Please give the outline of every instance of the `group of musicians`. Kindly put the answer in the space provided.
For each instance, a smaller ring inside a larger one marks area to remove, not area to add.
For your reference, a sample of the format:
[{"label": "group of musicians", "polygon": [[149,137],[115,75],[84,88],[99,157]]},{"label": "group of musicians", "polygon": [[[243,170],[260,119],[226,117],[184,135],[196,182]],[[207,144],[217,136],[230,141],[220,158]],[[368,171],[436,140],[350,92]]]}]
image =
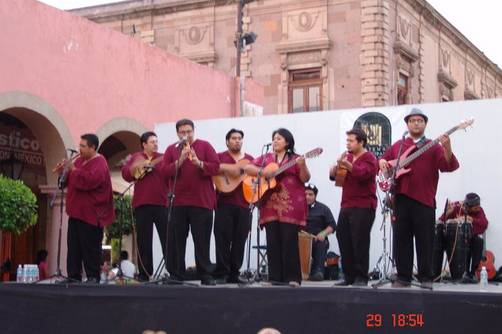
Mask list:
[{"label": "group of musicians", "polygon": [[[272,152],[255,158],[242,151],[244,132],[233,128],[225,136],[227,151],[217,153],[209,142],[196,138],[194,123],[188,119],[179,120],[175,125],[179,141],[169,146],[164,154],[158,153],[158,140],[155,132],[146,132],[140,138],[142,150],[132,155],[122,169],[122,177],[129,182],[134,182],[133,206],[137,232],[139,279],[147,282],[153,275],[152,244],[153,224],[158,232],[168,272],[173,279],[182,280],[186,278],[185,253],[187,238],[190,230],[194,241],[196,270],[203,285],[238,282],[245,246],[251,227],[251,215],[248,202],[244,199],[242,184],[229,193],[216,191],[212,176],[224,174],[235,176],[244,174],[267,180],[275,179],[277,186],[262,196],[259,207],[259,225],[266,230],[269,283],[299,286],[302,280],[298,241],[298,230],[305,230],[313,236],[311,280],[322,280],[326,255],[329,245],[327,236],[335,231],[341,254],[344,279],[339,285],[367,286],[368,282],[370,235],[377,205],[376,177],[379,172],[388,172],[390,161],[397,158],[400,151],[414,146],[419,148],[431,141],[424,134],[429,118],[420,110],[414,107],[404,119],[408,129],[408,137],[393,144],[378,162],[374,154],[366,149],[367,137],[366,132],[356,128],[346,132],[347,151],[342,154],[330,170],[330,179],[335,180],[339,171],[345,171],[338,224],[327,206],[316,200],[318,189],[312,185],[305,185],[311,177],[304,157],[296,153],[294,135],[283,127],[272,132]],[[432,253],[435,225],[435,198],[440,172],[452,172],[460,167],[452,150],[449,137],[444,134],[438,143],[409,165],[412,171],[398,178],[393,193],[394,219],[393,223],[397,274],[392,287],[410,287],[412,279],[414,256],[413,241],[415,237],[419,280],[423,287],[430,288],[433,282]],[[66,161],[60,172],[67,171],[68,255],[67,265],[69,278],[82,280],[82,262],[89,282],[99,282],[103,228],[114,221],[115,216],[109,170],[105,158],[96,152],[100,142],[93,133],[81,136],[79,158]],[[488,226],[477,195],[470,193],[462,204],[452,203],[442,220],[466,214],[474,226],[474,236],[471,242],[472,263],[468,273],[471,278],[481,258],[483,239],[479,237]],[[213,227],[213,211],[216,248],[216,266],[210,261],[210,240]],[[288,167],[280,175],[263,167],[272,163]],[[171,203],[172,210],[169,218],[168,209]],[[250,163],[240,164],[244,160]]]}]

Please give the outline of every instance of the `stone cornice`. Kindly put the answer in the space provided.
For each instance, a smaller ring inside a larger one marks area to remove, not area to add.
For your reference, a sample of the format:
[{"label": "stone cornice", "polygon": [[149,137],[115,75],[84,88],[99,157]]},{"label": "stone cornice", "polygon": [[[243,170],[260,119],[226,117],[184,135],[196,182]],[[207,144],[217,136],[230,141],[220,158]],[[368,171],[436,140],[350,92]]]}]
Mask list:
[{"label": "stone cornice", "polygon": [[422,13],[423,17],[431,24],[441,29],[442,33],[447,32],[457,40],[455,44],[462,44],[474,54],[478,56],[481,60],[487,64],[489,68],[495,72],[498,76],[502,77],[502,70],[471,42],[456,28],[447,20],[431,5],[425,0],[404,0],[410,5],[419,13]]},{"label": "stone cornice", "polygon": [[455,88],[457,85],[457,81],[451,77],[451,75],[447,73],[442,70],[439,70],[438,73],[437,78],[438,76],[438,81],[445,84],[446,85],[451,89]]},{"label": "stone cornice", "polygon": [[319,38],[320,39],[286,41],[280,42],[276,47],[276,51],[280,53],[298,52],[316,50],[329,49],[331,45],[330,39],[326,38]]},{"label": "stone cornice", "polygon": [[396,41],[393,46],[395,54],[396,53],[398,53],[406,57],[413,62],[414,62],[419,59],[419,57],[418,52],[404,43],[400,41]]},{"label": "stone cornice", "polygon": [[136,17],[142,16],[146,13],[152,13],[156,15],[160,15],[164,14],[203,8],[212,7],[225,4],[226,2],[222,0],[131,0],[129,1],[93,6],[69,10],[69,12],[87,18],[87,19],[99,22],[111,21],[121,16]]}]

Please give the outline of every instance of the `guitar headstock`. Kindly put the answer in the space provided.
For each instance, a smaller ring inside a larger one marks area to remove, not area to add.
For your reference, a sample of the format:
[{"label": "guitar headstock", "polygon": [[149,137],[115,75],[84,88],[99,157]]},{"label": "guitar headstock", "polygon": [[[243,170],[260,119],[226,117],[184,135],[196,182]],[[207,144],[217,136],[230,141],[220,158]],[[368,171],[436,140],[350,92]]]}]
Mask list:
[{"label": "guitar headstock", "polygon": [[465,120],[461,121],[461,122],[458,126],[459,129],[468,129],[466,128],[471,127],[474,122],[474,118],[470,117],[472,118]]},{"label": "guitar headstock", "polygon": [[323,151],[323,149],[319,147],[318,147],[304,154],[304,157],[307,158],[313,158],[319,156]]}]

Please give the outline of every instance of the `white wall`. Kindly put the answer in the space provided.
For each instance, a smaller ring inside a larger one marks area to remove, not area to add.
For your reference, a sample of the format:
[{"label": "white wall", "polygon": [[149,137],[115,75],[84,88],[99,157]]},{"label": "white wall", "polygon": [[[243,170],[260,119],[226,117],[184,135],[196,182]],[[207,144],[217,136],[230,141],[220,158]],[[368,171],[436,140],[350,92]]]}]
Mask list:
[{"label": "white wall", "polygon": [[[435,138],[467,118],[475,117],[474,127],[465,132],[461,131],[454,133],[451,138],[453,150],[460,163],[460,169],[454,172],[441,175],[436,198],[438,205],[437,216],[439,216],[446,199],[457,200],[462,199],[467,192],[476,192],[481,196],[482,204],[490,223],[487,233],[487,248],[493,251],[495,255],[502,255],[502,244],[498,242],[502,237],[502,227],[496,220],[502,213],[502,206],[499,202],[498,194],[502,185],[502,159],[499,154],[497,143],[502,141],[502,133],[500,126],[502,119],[502,99],[434,104],[428,104],[417,106],[429,116],[429,122],[426,132],[427,137]],[[393,142],[399,139],[405,129],[405,124],[402,118],[413,106],[407,106],[340,110],[309,113],[195,121],[195,131],[196,137],[209,141],[218,152],[226,150],[224,135],[231,127],[244,130],[244,150],[255,156],[260,155],[262,145],[271,141],[271,132],[279,127],[284,127],[292,131],[296,142],[297,152],[302,153],[319,146],[325,150],[319,158],[306,161],[313,177],[310,181],[319,187],[318,200],[331,207],[336,220],[339,212],[341,196],[341,188],[337,188],[328,178],[329,168],[345,148],[345,133],[359,116],[367,112],[374,111],[385,114],[391,121]],[[380,229],[382,218],[379,207],[371,234],[370,271],[382,252],[382,233]],[[158,135],[161,151],[165,150],[167,146],[177,140],[174,123],[156,124],[155,130]],[[187,244],[187,265],[194,265],[193,245],[190,240]],[[331,249],[339,253],[336,238],[330,236]],[[252,255],[251,267],[256,268],[256,255],[253,250]],[[256,221],[253,223],[253,246],[256,235]],[[211,244],[211,255],[214,262],[214,237]],[[156,255],[157,261],[160,257],[160,245],[157,245]],[[265,239],[264,230],[261,236],[262,244]],[[496,266],[502,265],[499,260]]]}]

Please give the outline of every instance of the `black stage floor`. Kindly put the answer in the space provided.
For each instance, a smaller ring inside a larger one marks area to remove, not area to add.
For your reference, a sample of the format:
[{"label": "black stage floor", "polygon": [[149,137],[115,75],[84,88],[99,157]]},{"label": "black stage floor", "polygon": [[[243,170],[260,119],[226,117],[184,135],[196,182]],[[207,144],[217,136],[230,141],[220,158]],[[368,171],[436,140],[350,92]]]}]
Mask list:
[{"label": "black stage floor", "polygon": [[0,284],[0,333],[109,333],[129,333],[140,334],[147,330],[164,331],[168,334],[195,333],[211,333],[254,334],[264,327],[274,327],[284,334],[303,333],[487,333],[502,333],[502,287],[490,286],[482,293],[476,285],[464,287],[460,286],[436,285],[434,291],[417,289],[391,289],[388,285],[381,288],[332,287],[332,282],[323,282],[319,284],[309,283],[299,288],[283,287],[263,287],[257,284],[247,287],[227,286],[207,287],[114,285],[52,285]]}]

